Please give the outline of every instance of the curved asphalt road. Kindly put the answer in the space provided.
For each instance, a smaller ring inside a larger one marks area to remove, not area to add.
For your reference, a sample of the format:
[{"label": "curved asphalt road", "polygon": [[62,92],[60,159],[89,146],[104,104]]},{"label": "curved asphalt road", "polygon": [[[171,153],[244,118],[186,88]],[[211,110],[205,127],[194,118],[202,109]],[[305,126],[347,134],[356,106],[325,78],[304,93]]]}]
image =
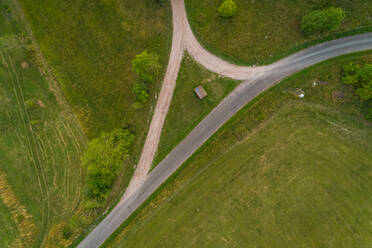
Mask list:
[{"label": "curved asphalt road", "polygon": [[256,96],[276,83],[287,76],[319,62],[326,60],[333,57],[355,52],[372,49],[372,33],[365,34],[348,37],[328,42],[306,49],[290,56],[271,65],[267,66],[253,78],[242,83],[213,110],[179,145],[175,147],[167,157],[147,176],[146,180],[137,191],[135,191],[126,201],[121,201],[110,213],[81,243],[78,247],[83,248],[93,248],[98,247],[130,216],[156,189],[180,167],[184,162],[234,114]]}]

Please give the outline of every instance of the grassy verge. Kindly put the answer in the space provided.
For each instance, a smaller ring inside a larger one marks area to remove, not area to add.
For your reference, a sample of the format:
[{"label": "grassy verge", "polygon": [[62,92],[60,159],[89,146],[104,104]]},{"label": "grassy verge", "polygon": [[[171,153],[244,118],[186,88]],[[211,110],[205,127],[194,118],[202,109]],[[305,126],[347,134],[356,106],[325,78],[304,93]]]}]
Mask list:
[{"label": "grassy verge", "polygon": [[[182,63],[176,86],[170,107],[162,132],[157,154],[154,163],[155,165],[161,161],[169,152],[172,148],[178,144],[213,108],[239,84],[239,82],[231,79],[219,77],[218,75],[210,72],[198,64],[188,55],[186,55]],[[196,96],[193,89],[201,84],[209,96],[201,100]]]},{"label": "grassy verge", "polygon": [[334,1],[328,5],[341,7],[345,10],[347,17],[339,30],[333,33],[327,33],[307,37],[302,34],[300,24],[302,16],[319,7],[312,1],[308,0],[304,1],[300,0],[293,1],[287,0],[281,0],[273,2],[269,1],[237,1],[238,7],[237,15],[233,18],[228,20],[224,20],[216,15],[217,8],[221,1],[217,0],[211,0],[200,2],[193,0],[185,2],[190,23],[194,32],[201,44],[213,53],[233,63],[242,65],[263,64],[268,64],[302,49],[321,42],[350,35],[372,31],[372,22],[369,14],[372,9],[372,2],[365,0],[354,2],[343,0]]},{"label": "grassy verge", "polygon": [[[339,247],[368,246],[370,225],[362,220],[368,220],[371,213],[372,204],[368,187],[362,186],[370,184],[371,158],[371,124],[363,120],[359,110],[360,102],[350,88],[344,86],[340,81],[340,66],[350,60],[363,63],[372,61],[371,53],[365,53],[337,58],[312,67],[289,78],[262,94],[244,108],[235,116],[183,165],[182,172],[172,176],[162,188],[151,197],[151,204],[145,204],[110,239],[105,247],[130,247],[136,242],[135,247],[143,247],[141,242],[164,247],[185,244],[181,247],[196,246],[201,247],[242,245],[249,240],[264,247],[268,244],[275,247],[308,247],[314,244],[319,245],[328,244],[330,233],[333,238],[330,242]],[[301,100],[297,98],[295,93],[297,88],[305,90],[305,98]],[[338,90],[345,93],[344,99],[335,99],[333,93]],[[311,86],[314,80],[324,82],[315,87]],[[356,233],[350,233],[346,226],[351,227]],[[264,239],[272,242],[264,243]]]},{"label": "grassy verge", "polygon": [[36,55],[32,50],[32,42],[10,1],[2,1],[0,7],[0,140],[0,223],[0,247],[52,247],[61,246],[61,242],[69,243],[80,227],[73,227],[73,234],[68,238],[62,240],[62,230],[68,223],[67,221],[75,216],[77,223],[85,223],[83,219],[76,217],[84,213],[79,206],[82,195],[82,182],[84,172],[80,165],[80,156],[85,146],[86,138],[79,123],[59,92],[47,76],[40,73],[41,68],[35,59]]}]

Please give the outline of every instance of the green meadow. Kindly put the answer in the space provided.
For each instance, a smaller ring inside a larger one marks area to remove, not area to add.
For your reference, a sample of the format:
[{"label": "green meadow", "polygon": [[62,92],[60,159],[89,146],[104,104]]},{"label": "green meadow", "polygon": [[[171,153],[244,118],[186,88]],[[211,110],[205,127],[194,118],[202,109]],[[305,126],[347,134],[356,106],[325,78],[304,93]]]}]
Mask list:
[{"label": "green meadow", "polygon": [[[169,111],[166,118],[163,128],[161,138],[159,143],[158,150],[154,163],[155,165],[163,159],[195,126],[225,97],[239,84],[239,81],[221,77],[219,75],[212,73],[204,68],[196,62],[187,54],[186,54],[183,60],[176,84]],[[194,92],[194,88],[200,85],[206,90],[208,95],[203,99],[199,99]]]},{"label": "green meadow", "polygon": [[[370,220],[372,216],[372,124],[364,119],[360,109],[362,103],[349,86],[345,86],[340,80],[342,65],[350,61],[363,64],[372,61],[371,53],[363,53],[339,58],[322,63],[292,76],[260,95],[237,114],[185,163],[178,173],[154,196],[150,204],[146,205],[107,242],[106,247],[324,247],[368,247],[372,245],[372,226]],[[299,89],[305,92],[303,100],[298,97]]]},{"label": "green meadow", "polygon": [[[265,64],[270,63],[291,53],[299,50],[309,45],[325,39],[330,36],[334,38],[338,36],[343,36],[343,33],[359,30],[358,32],[371,31],[372,23],[370,14],[372,10],[372,2],[368,0],[351,1],[345,0],[236,0],[237,8],[237,12],[235,16],[230,19],[223,19],[217,15],[217,10],[222,1],[220,0],[207,0],[203,1],[193,0],[189,0],[185,2],[190,24],[198,40],[209,50],[215,54],[234,63],[241,64]],[[301,32],[301,20],[304,15],[308,14],[314,10],[323,9],[330,7],[341,7],[345,12],[346,16],[342,24],[339,29],[333,32],[327,32],[306,36]]]}]

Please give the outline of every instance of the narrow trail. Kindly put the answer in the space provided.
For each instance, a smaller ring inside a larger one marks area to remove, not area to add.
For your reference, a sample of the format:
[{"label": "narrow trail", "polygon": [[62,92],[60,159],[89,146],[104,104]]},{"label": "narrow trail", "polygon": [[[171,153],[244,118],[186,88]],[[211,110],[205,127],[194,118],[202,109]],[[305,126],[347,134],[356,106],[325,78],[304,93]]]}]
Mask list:
[{"label": "narrow trail", "polygon": [[172,10],[173,32],[171,52],[166,72],[158,99],[143,149],[140,159],[130,183],[122,199],[125,200],[143,184],[149,171],[157,149],[159,142],[163,125],[170,105],[175,87],[178,74],[181,64],[184,51],[183,41],[183,31],[178,27],[182,26],[181,21],[175,14],[175,7],[172,3]]}]

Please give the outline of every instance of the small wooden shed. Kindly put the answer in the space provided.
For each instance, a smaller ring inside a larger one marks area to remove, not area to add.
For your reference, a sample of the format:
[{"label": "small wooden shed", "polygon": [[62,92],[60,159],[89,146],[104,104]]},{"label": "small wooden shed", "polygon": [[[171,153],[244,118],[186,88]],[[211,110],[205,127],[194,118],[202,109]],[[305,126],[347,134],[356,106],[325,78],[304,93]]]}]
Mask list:
[{"label": "small wooden shed", "polygon": [[204,88],[200,85],[195,88],[194,89],[195,94],[200,98],[198,99],[202,99],[206,97],[207,95],[207,93]]}]

